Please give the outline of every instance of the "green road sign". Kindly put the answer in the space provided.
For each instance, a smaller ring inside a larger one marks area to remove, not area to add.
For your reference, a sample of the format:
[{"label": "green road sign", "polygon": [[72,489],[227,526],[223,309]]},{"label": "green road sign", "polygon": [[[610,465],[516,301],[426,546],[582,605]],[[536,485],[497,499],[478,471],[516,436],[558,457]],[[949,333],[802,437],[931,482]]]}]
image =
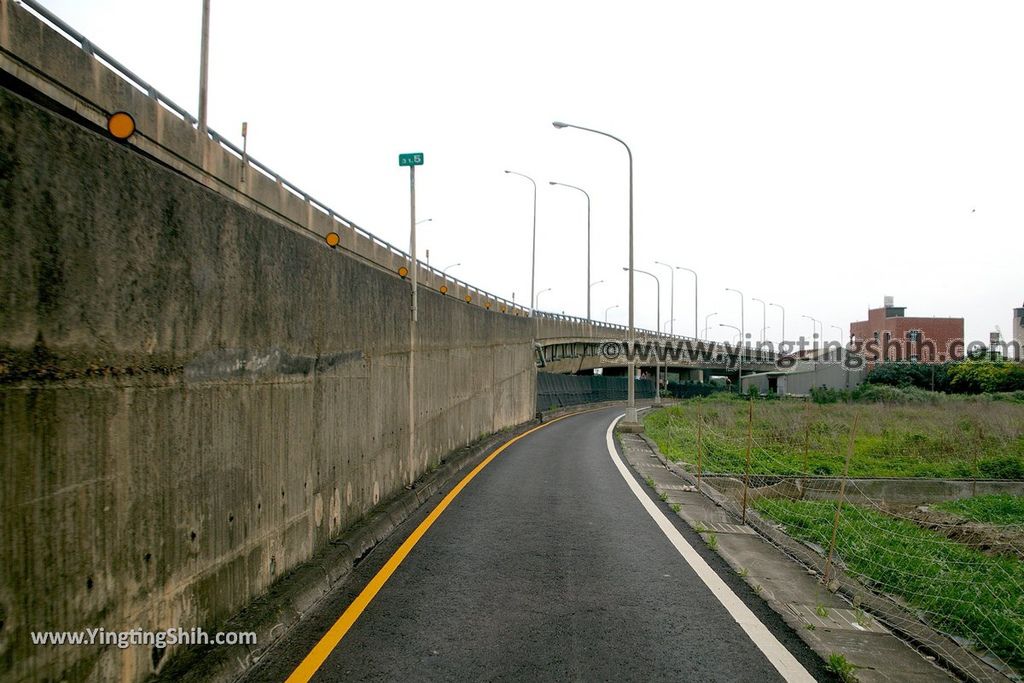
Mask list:
[{"label": "green road sign", "polygon": [[399,166],[414,166],[423,165],[424,161],[424,157],[423,153],[408,153],[399,155]]}]

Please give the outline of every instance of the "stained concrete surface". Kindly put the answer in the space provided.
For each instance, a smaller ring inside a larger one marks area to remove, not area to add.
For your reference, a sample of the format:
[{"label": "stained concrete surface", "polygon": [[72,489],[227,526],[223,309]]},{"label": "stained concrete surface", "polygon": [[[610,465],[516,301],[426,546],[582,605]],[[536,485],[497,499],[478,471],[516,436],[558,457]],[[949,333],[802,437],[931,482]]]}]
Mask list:
[{"label": "stained concrete surface", "polygon": [[421,291],[416,360],[414,452],[409,457],[409,284],[395,275],[330,249],[321,241],[258,215],[117,142],[0,87],[0,448],[0,502],[3,512],[0,530],[0,679],[141,680],[174,653],[145,648],[47,648],[30,645],[29,630],[214,628],[450,451],[490,433],[534,416],[535,378],[531,321],[472,306],[435,292]]}]

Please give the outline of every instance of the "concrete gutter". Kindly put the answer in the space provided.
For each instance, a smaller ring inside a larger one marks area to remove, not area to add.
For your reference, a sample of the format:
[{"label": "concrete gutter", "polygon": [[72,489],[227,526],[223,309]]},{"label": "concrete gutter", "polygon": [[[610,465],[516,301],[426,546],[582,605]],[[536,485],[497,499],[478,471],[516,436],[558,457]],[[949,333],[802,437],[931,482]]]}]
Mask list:
[{"label": "concrete gutter", "polygon": [[[235,681],[244,674],[287,633],[339,585],[346,580],[361,560],[432,497],[448,488],[458,474],[475,466],[502,443],[538,425],[542,420],[533,420],[486,437],[443,458],[439,468],[423,476],[397,496],[380,505],[311,560],[299,566],[276,582],[269,591],[216,629],[220,631],[256,632],[257,645],[191,647],[173,654],[151,681]],[[563,413],[580,412],[580,407]]]},{"label": "concrete gutter", "polygon": [[[963,647],[948,636],[933,629],[892,599],[873,592],[858,580],[847,574],[844,569],[833,564],[832,573],[834,577],[828,586],[828,590],[842,595],[852,604],[871,612],[880,621],[907,641],[962,679],[972,681],[1011,681],[1007,672],[999,670],[991,663]],[[747,524],[788,557],[818,575],[823,575],[825,559],[818,552],[787,535],[775,524],[748,507],[746,516]],[[738,503],[703,480],[699,492],[738,520],[742,512]],[[668,470],[696,488],[698,482],[693,474],[666,458],[652,439],[641,433],[639,436]],[[807,641],[806,634],[798,630],[799,635]],[[781,613],[782,606],[772,606]]]},{"label": "concrete gutter", "polygon": [[[981,479],[939,479],[896,477],[849,477],[845,494],[846,501],[855,504],[879,501],[898,504],[919,505],[979,495],[999,494],[1008,495],[1024,495],[1024,481]],[[750,477],[752,491],[756,498],[771,498],[784,497],[805,500],[833,500],[837,497],[842,478],[826,476],[755,475]],[[724,493],[731,493],[742,488],[743,473],[704,473],[702,480]]]}]

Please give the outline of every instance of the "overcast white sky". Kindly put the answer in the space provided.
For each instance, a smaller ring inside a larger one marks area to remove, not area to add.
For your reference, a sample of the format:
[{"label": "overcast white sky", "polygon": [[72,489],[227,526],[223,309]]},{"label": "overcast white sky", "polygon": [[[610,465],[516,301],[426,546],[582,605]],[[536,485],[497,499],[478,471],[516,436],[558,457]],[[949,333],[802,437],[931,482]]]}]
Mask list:
[{"label": "overcast white sky", "polygon": [[[711,338],[731,338],[717,323],[740,324],[739,300],[725,286],[746,292],[746,328],[757,338],[762,322],[756,297],[786,305],[786,337],[812,333],[806,314],[823,320],[830,339],[890,293],[909,315],[965,316],[967,337],[986,341],[995,324],[1008,333],[1012,308],[1024,301],[1024,50],[1024,3],[916,1],[808,2],[393,2],[212,0],[210,127],[240,143],[240,123],[249,121],[249,153],[348,218],[402,248],[408,248],[408,172],[396,165],[399,152],[424,152],[426,163],[417,174],[419,218],[434,219],[420,227],[419,244],[438,268],[459,262],[452,274],[497,294],[529,302],[531,191],[528,181],[503,174],[505,168],[533,175],[538,183],[537,288],[542,309],[586,314],[586,199],[576,191],[548,186],[554,180],[584,187],[593,197],[593,281],[593,316],[626,322],[627,160],[623,147],[605,137],[549,125],[556,119],[607,131],[629,142],[634,154],[636,266],[662,275],[662,321],[669,321],[669,272],[653,260],[694,268],[700,275],[700,328],[713,311]],[[44,0],[45,5],[179,104],[196,112],[201,0]],[[676,332],[693,332],[693,277],[679,270],[675,297]],[[654,282],[637,274],[637,325],[655,327]],[[768,309],[769,339],[781,334],[778,309]]]}]

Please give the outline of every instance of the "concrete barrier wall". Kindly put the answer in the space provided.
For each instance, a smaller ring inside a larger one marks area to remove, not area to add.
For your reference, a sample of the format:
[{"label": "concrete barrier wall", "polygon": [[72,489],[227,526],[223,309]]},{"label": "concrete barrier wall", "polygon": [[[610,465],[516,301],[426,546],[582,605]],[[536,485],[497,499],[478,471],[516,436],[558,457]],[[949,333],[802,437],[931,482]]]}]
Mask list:
[{"label": "concrete barrier wall", "polygon": [[[409,255],[386,243],[329,208],[251,157],[242,158],[242,153],[210,130],[205,136],[196,130],[194,117],[173,112],[174,105],[135,75],[131,81],[92,53],[97,48],[86,41],[80,45],[68,38],[74,33],[59,33],[16,0],[0,0],[0,73],[4,72],[40,91],[97,126],[104,127],[110,112],[128,111],[138,124],[135,133],[126,143],[257,212],[322,237],[333,231],[341,237],[339,249],[394,273],[401,266],[411,267]],[[527,309],[434,270],[421,261],[418,265],[419,283],[438,292],[444,287],[448,295],[479,307],[525,316]]]},{"label": "concrete barrier wall", "polygon": [[391,273],[329,248],[313,235],[282,227],[120,144],[0,88],[0,558],[0,680],[141,680],[162,662],[150,648],[31,646],[29,630],[213,628],[455,447],[533,417],[536,385],[531,322],[422,289],[415,361],[416,444],[408,455],[409,284]]}]

